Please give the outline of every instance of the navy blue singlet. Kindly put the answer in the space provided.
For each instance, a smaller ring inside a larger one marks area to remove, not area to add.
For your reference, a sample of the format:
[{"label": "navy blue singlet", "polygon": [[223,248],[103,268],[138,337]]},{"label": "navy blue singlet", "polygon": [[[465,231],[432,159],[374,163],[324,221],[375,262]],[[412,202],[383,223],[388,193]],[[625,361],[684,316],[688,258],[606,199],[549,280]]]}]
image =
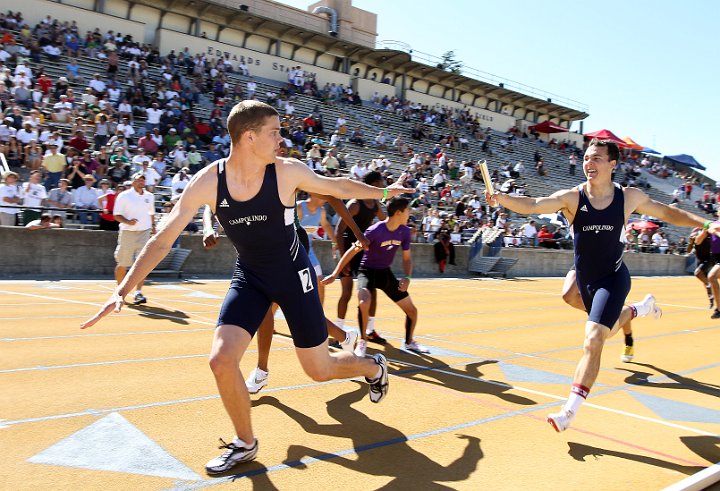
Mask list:
[{"label": "navy blue singlet", "polygon": [[235,201],[229,193],[226,176],[226,159],[218,162],[218,180],[216,208],[216,216],[236,250],[238,255],[230,289],[221,308],[218,325],[228,324],[240,326],[252,335],[256,332],[271,303],[276,302],[282,310],[291,332],[295,346],[303,348],[316,347],[328,338],[324,315],[317,291],[317,278],[308,258],[306,250],[301,246],[294,225],[294,206],[284,206],[279,196],[275,163],[266,166],[262,185],[258,193],[247,201]]},{"label": "navy blue singlet", "polygon": [[618,319],[630,288],[630,275],[623,261],[624,245],[623,241],[625,224],[624,195],[622,188],[615,183],[614,197],[609,206],[601,210],[594,209],[582,186],[579,187],[579,201],[572,226],[574,238],[576,278],[581,295],[590,320],[612,328]]}]

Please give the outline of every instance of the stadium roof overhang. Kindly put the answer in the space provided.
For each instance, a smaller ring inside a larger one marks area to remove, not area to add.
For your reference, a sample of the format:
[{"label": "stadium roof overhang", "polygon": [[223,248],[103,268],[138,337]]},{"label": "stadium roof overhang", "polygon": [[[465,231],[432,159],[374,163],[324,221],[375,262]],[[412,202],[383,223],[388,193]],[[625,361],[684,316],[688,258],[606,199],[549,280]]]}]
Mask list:
[{"label": "stadium roof overhang", "polygon": [[363,63],[401,75],[423,78],[433,84],[439,84],[479,96],[545,113],[551,116],[571,121],[584,119],[588,116],[586,112],[564,106],[490,83],[440,69],[436,67],[413,61],[411,55],[403,51],[382,49],[376,50],[332,36],[327,33],[314,31],[233,7],[223,4],[210,1],[186,0],[137,0],[133,3],[148,5],[167,12],[172,11],[186,15],[188,11],[194,11],[198,18],[209,15],[226,19],[226,25],[230,26],[237,23],[236,27],[246,32],[256,32],[260,35],[271,36],[276,39],[289,39],[288,43],[300,46],[308,42],[321,47],[326,52],[332,51],[355,62]]}]

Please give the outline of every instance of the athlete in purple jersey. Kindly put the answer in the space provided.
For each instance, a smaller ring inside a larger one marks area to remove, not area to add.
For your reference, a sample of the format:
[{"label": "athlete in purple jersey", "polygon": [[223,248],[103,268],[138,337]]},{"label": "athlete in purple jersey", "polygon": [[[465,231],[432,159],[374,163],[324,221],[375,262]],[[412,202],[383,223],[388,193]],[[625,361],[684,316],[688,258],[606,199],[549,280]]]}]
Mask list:
[{"label": "athlete in purple jersey", "polygon": [[[358,341],[354,354],[364,356],[367,344],[367,330],[368,317],[373,291],[379,288],[406,313],[405,336],[402,349],[419,353],[428,353],[427,349],[414,340],[413,335],[417,321],[418,313],[407,291],[410,282],[412,270],[412,259],[410,251],[410,229],[406,226],[410,211],[408,200],[401,198],[394,198],[387,207],[388,218],[369,227],[365,232],[365,236],[370,242],[359,267],[357,287],[358,291],[358,318],[362,339]],[[343,269],[363,247],[356,242],[343,256],[333,272],[323,280],[324,285],[330,284]],[[399,247],[403,249],[403,264],[405,275],[399,282],[391,270],[390,266]]]}]

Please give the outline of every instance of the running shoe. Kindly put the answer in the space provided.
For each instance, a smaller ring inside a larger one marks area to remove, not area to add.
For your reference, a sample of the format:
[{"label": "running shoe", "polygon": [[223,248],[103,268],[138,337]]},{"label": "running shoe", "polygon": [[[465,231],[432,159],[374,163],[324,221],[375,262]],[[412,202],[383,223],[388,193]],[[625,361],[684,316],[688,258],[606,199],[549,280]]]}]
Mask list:
[{"label": "running shoe", "polygon": [[662,316],[662,311],[660,307],[656,303],[655,297],[651,294],[647,294],[643,300],[642,303],[648,307],[648,315],[652,315],[654,319],[659,320]]},{"label": "running shoe", "polygon": [[624,348],[624,351],[620,358],[622,362],[629,362],[633,359],[634,355],[634,346],[627,346],[627,344]]},{"label": "running shoe", "polygon": [[383,345],[387,343],[387,340],[379,335],[376,331],[374,331],[370,333],[369,332],[367,337],[369,342],[373,342],[379,344],[383,344]]},{"label": "running shoe", "polygon": [[216,475],[225,473],[238,464],[251,461],[255,459],[258,451],[258,442],[257,438],[249,448],[244,442],[240,441],[241,445],[232,442],[228,444],[220,438],[221,445],[217,448],[227,449],[222,455],[213,459],[206,464],[206,471],[208,475]]},{"label": "running shoe", "polygon": [[561,432],[565,430],[569,427],[571,422],[574,417],[574,413],[570,411],[562,410],[558,413],[554,413],[547,416],[547,422],[550,423],[556,432]]},{"label": "running shoe", "polygon": [[716,309],[715,310],[711,316],[711,319],[716,319],[720,318],[720,310]]},{"label": "running shoe", "polygon": [[363,339],[358,339],[356,347],[355,345],[354,354],[359,357],[365,357],[366,353],[367,345],[367,341]]},{"label": "running shoe", "polygon": [[379,353],[372,357],[376,364],[380,366],[381,370],[381,374],[377,378],[373,380],[365,378],[369,385],[369,397],[372,403],[378,403],[382,401],[388,392],[389,384],[388,386],[389,380],[387,368],[387,362],[386,358],[383,354]]},{"label": "running shoe", "polygon": [[141,292],[137,292],[134,296],[134,304],[137,305],[148,303],[146,298]]},{"label": "running shoe", "polygon": [[421,344],[414,340],[409,343],[403,341],[401,349],[405,351],[408,351],[420,354],[430,353],[430,350],[425,346]]},{"label": "running shoe", "polygon": [[339,343],[340,347],[345,351],[352,353],[355,347],[356,342],[358,337],[358,332],[354,330],[349,330],[351,331],[346,331],[346,338],[343,342]]},{"label": "running shoe", "polygon": [[268,384],[268,372],[265,371],[256,367],[251,373],[245,382],[247,389],[250,394],[255,394],[259,392],[262,388]]}]

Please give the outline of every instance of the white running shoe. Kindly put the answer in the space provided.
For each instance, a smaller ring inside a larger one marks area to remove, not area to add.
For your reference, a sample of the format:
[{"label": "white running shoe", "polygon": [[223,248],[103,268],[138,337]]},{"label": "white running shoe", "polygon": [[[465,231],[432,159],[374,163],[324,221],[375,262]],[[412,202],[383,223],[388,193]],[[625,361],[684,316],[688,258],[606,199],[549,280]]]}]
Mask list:
[{"label": "white running shoe", "polygon": [[268,384],[268,373],[257,367],[251,372],[249,377],[246,379],[245,383],[249,393],[254,394],[258,393],[262,388]]},{"label": "white running shoe", "polygon": [[547,422],[550,423],[556,432],[561,432],[565,430],[569,427],[571,422],[574,417],[574,413],[571,411],[562,410],[558,413],[554,413],[547,416]]},{"label": "white running shoe", "polygon": [[425,346],[421,344],[414,340],[409,343],[403,341],[401,349],[407,351],[413,352],[419,354],[423,354],[430,353],[430,350]]},{"label": "white running shoe", "polygon": [[238,464],[251,461],[255,459],[258,451],[258,441],[256,438],[251,447],[240,440],[241,446],[233,442],[227,444],[220,438],[221,445],[218,447],[228,449],[222,455],[213,459],[206,464],[206,471],[208,475],[215,475],[224,473],[228,471]]},{"label": "white running shoe", "polygon": [[356,347],[355,345],[354,354],[359,357],[366,357],[367,341],[363,339],[358,339]]},{"label": "white running shoe", "polygon": [[659,320],[662,316],[662,312],[661,307],[657,306],[655,297],[651,294],[647,294],[644,298],[642,302],[644,304],[648,307],[648,316],[652,315],[655,320]]},{"label": "white running shoe", "polygon": [[383,354],[379,353],[372,357],[376,364],[380,366],[381,370],[380,376],[373,380],[365,378],[369,385],[369,397],[372,403],[378,403],[382,401],[386,395],[389,387],[388,383],[389,381],[386,358]]},{"label": "white running shoe", "polygon": [[353,353],[355,346],[359,333],[354,330],[346,331],[346,338],[343,342],[339,343],[342,349],[347,352]]}]

